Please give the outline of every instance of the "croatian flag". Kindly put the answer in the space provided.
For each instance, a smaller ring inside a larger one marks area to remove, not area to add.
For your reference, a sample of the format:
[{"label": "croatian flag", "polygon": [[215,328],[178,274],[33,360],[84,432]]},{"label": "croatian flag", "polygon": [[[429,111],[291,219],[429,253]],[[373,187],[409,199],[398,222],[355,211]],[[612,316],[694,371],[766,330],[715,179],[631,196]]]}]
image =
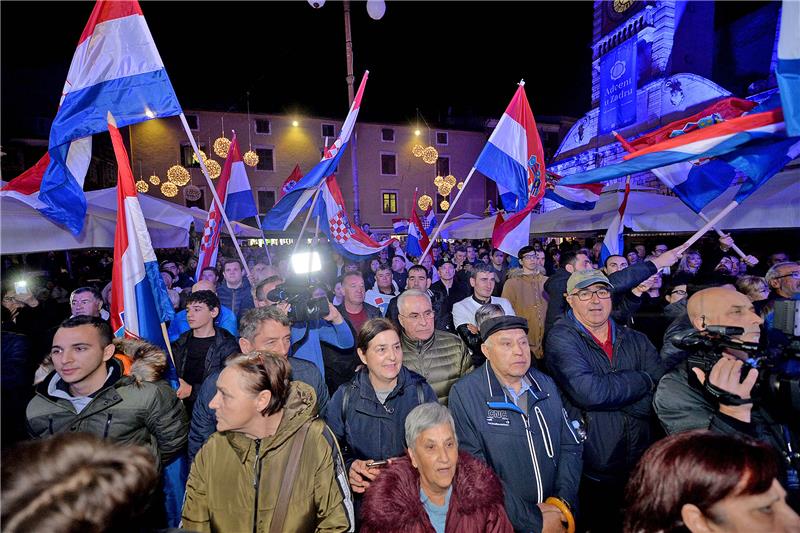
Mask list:
[{"label": "croatian flag", "polygon": [[227,174],[229,178],[226,194],[223,201],[228,220],[242,220],[249,217],[257,217],[258,213],[244,163],[241,156],[236,134],[234,133],[221,176]]},{"label": "croatian flag", "polygon": [[404,218],[392,218],[393,228],[393,233],[398,234],[403,234],[408,232],[409,226],[409,220]]},{"label": "croatian flag", "polygon": [[625,212],[630,190],[630,177],[627,177],[625,185],[625,192],[617,214],[612,221],[609,226],[603,241],[600,256],[600,261],[601,265],[605,265],[607,258],[613,255],[621,255],[624,248],[623,234],[625,217]]},{"label": "croatian flag", "polygon": [[348,143],[356,122],[369,72],[365,71],[363,77],[341,131],[332,145],[326,148],[321,161],[313,168],[288,192],[284,195],[265,217],[263,224],[263,229],[280,230],[286,230],[299,213],[305,208],[319,186],[327,178],[333,175],[337,168],[340,159]]},{"label": "croatian flag", "polygon": [[280,190],[279,199],[281,198],[295,187],[300,180],[303,176],[302,172],[298,163],[296,165],[291,173],[284,182]]},{"label": "croatian flag", "polygon": [[315,207],[315,215],[320,217],[320,228],[327,236],[331,245],[341,256],[357,261],[371,255],[376,254],[396,241],[396,239],[389,239],[380,243],[373,240],[359,227],[351,223],[346,211],[342,194],[334,175],[326,177],[320,190],[320,197]]},{"label": "croatian flag", "polygon": [[516,256],[519,249],[528,244],[529,240],[531,215],[533,209],[543,196],[545,191],[545,166],[543,150],[535,121],[524,90],[524,82],[521,82],[515,94],[478,158],[475,168],[504,188],[513,193],[522,209],[495,227],[492,236],[493,246],[509,254]]},{"label": "croatian flag", "polygon": [[548,187],[545,192],[544,197],[572,210],[593,210],[600,196],[603,186],[602,184],[591,184],[570,186],[562,185],[557,182],[552,188]]},{"label": "croatian flag", "polygon": [[82,187],[91,158],[93,134],[106,131],[107,112],[114,113],[119,128],[154,118],[178,115],[182,110],[137,1],[98,0],[80,39],[70,67],[57,114],[51,128],[48,153],[36,167],[46,166],[38,198],[45,206],[40,211],[50,219],[65,226],[76,235],[82,230],[87,207]]},{"label": "croatian flag", "polygon": [[422,226],[425,231],[429,233],[434,229],[438,223],[433,207],[432,206],[423,214],[422,221]]},{"label": "croatian flag", "polygon": [[406,254],[420,258],[429,245],[429,238],[416,211],[412,205],[412,213],[408,231],[408,236],[406,248]]},{"label": "croatian flag", "polygon": [[789,136],[800,136],[800,3],[795,0],[783,0],[782,5],[778,47],[778,62],[776,72],[776,76],[781,97],[787,131]]}]

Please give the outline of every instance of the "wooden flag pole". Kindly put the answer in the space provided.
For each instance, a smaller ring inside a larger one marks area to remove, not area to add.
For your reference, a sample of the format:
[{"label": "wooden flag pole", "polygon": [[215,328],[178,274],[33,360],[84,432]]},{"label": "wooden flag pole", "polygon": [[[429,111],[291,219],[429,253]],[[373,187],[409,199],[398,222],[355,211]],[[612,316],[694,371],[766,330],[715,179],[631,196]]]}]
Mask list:
[{"label": "wooden flag pole", "polygon": [[[458,192],[455,198],[446,213],[441,223],[437,224],[433,235],[429,237],[429,243],[420,258],[420,262],[428,253],[432,247],[446,221],[453,210],[461,195],[466,189],[468,184],[476,169],[473,166],[463,183],[463,187]],[[431,207],[435,209],[435,206]]]},{"label": "wooden flag pole", "polygon": [[736,201],[732,201],[719,213],[711,219],[691,237],[683,244],[684,249],[690,247],[706,233],[716,224],[728,214],[736,207],[740,204]]}]

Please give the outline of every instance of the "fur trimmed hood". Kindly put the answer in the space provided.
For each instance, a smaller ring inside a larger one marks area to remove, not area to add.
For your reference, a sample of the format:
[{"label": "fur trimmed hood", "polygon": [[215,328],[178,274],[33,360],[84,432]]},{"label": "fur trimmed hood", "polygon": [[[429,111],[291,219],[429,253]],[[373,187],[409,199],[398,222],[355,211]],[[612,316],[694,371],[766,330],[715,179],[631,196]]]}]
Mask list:
[{"label": "fur trimmed hood", "polygon": [[167,368],[167,356],[163,350],[157,346],[142,340],[129,338],[115,338],[113,342],[115,346],[115,353],[124,355],[132,361],[129,374],[137,383],[146,382],[154,382],[163,379]]},{"label": "fur trimmed hood", "polygon": [[[371,485],[366,492],[362,509],[362,531],[433,531],[425,510],[420,499],[420,488],[419,473],[412,465],[408,455],[392,462]],[[498,478],[488,466],[468,453],[460,451],[448,513],[448,527],[452,518],[456,521],[473,521],[485,524],[490,513],[500,511],[504,516],[502,487]]]}]

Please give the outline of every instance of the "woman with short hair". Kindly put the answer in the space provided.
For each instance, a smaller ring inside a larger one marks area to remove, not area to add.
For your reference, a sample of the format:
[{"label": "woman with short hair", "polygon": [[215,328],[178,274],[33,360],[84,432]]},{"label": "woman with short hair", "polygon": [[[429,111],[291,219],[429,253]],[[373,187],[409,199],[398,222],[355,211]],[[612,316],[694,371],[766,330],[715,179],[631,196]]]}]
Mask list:
[{"label": "woman with short hair", "polygon": [[466,452],[459,452],[453,419],[448,409],[435,402],[415,407],[405,420],[405,432],[408,449],[407,456],[392,462],[366,492],[362,509],[361,533],[425,533],[429,532],[444,533],[512,532],[513,528],[505,511],[502,486],[498,478],[488,466]]},{"label": "woman with short hair", "polygon": [[696,430],[669,436],[650,447],[640,460],[629,481],[626,492],[627,508],[625,523],[625,533],[640,533],[717,532],[721,533],[750,532],[797,533],[800,529],[800,517],[785,503],[786,492],[777,480],[778,468],[775,451],[766,444],[735,436],[716,433],[706,430]]},{"label": "woman with short hair", "polygon": [[213,434],[195,457],[187,483],[183,514],[183,528],[200,532],[248,532],[286,531],[299,532],[326,531],[351,531],[353,522],[351,493],[344,479],[344,467],[335,438],[325,424],[316,415],[316,401],[313,389],[304,383],[290,380],[291,368],[287,358],[264,351],[230,355],[217,382],[217,392],[209,405],[216,413],[218,432]]}]

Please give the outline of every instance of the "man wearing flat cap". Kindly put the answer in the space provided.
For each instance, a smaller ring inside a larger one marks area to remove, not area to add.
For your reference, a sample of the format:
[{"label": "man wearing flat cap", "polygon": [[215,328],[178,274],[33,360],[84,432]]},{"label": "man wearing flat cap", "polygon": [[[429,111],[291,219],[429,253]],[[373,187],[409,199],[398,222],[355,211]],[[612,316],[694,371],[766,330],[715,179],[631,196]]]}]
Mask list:
[{"label": "man wearing flat cap", "polygon": [[573,272],[567,282],[566,300],[569,306],[565,318],[555,323],[545,338],[544,360],[547,368],[564,394],[564,402],[571,417],[581,418],[587,434],[583,458],[584,466],[580,489],[581,515],[586,522],[601,531],[621,530],[621,509],[624,486],[630,472],[653,439],[651,433],[653,392],[663,371],[657,351],[644,334],[617,324],[611,319],[613,285],[599,269]]},{"label": "man wearing flat cap", "polygon": [[501,478],[507,513],[516,531],[561,531],[561,524],[570,514],[569,507],[575,503],[581,472],[582,439],[579,424],[568,417],[553,380],[531,366],[531,354],[528,338],[528,323],[523,317],[503,316],[485,320],[481,325],[482,350],[487,362],[456,382],[449,392],[449,407],[454,417],[460,448],[486,462]]}]

